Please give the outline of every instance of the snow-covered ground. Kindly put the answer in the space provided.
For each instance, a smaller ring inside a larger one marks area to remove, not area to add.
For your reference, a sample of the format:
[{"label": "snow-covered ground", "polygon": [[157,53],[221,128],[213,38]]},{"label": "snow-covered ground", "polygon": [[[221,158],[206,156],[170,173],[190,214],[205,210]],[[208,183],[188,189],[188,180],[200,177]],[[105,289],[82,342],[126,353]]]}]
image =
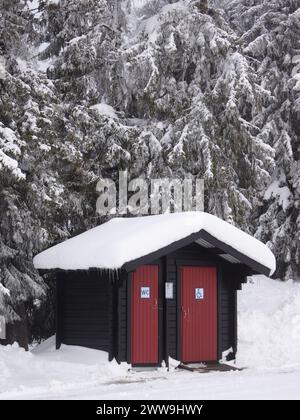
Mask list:
[{"label": "snow-covered ground", "polygon": [[164,368],[148,372],[130,372],[126,364],[119,365],[115,362],[108,363],[106,353],[78,347],[64,346],[58,351],[54,351],[54,338],[49,339],[31,352],[26,352],[16,346],[0,346],[0,399],[99,399],[227,399],[300,399],[300,284],[275,282],[262,276],[256,276],[252,279],[253,284],[244,285],[243,291],[239,292],[239,347],[237,361],[238,365],[248,368],[239,372],[193,373],[172,368],[168,371]]}]

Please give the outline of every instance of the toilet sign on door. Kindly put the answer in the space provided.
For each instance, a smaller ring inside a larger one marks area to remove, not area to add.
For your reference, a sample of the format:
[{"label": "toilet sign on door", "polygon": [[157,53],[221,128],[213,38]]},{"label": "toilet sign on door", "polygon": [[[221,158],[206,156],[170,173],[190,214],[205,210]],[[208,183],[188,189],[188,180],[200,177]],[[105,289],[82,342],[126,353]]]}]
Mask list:
[{"label": "toilet sign on door", "polygon": [[146,299],[150,299],[150,287],[148,287],[142,286],[141,289],[141,295],[140,293],[141,298]]},{"label": "toilet sign on door", "polygon": [[204,289],[202,288],[195,288],[195,299],[198,300],[204,299]]}]

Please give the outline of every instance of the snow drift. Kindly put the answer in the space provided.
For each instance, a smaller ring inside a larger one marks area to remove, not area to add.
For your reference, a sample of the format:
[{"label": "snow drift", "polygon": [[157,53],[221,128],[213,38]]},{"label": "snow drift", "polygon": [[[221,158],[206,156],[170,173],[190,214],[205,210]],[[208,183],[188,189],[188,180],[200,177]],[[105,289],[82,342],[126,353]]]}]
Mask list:
[{"label": "snow drift", "polygon": [[263,276],[253,276],[247,285],[243,285],[243,289],[238,296],[238,323],[239,327],[238,334],[238,343],[237,364],[250,367],[279,367],[300,366],[300,284],[290,281],[285,283],[268,279]]}]

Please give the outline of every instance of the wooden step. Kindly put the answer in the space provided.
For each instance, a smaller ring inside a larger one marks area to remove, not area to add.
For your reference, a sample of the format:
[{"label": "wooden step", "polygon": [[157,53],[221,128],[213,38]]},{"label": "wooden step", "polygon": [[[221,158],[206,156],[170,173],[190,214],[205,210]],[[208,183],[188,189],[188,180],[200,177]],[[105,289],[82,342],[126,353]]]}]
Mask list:
[{"label": "wooden step", "polygon": [[246,369],[244,368],[240,368],[223,363],[192,363],[186,364],[182,363],[177,367],[180,369],[202,373],[214,372],[217,371],[221,372],[236,371],[240,371]]}]

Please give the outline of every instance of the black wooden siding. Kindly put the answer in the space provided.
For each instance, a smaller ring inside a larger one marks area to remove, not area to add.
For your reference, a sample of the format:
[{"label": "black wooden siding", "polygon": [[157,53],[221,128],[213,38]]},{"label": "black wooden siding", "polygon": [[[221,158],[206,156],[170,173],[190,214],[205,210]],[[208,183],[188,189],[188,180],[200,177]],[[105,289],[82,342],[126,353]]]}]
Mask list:
[{"label": "black wooden siding", "polygon": [[113,333],[114,329],[113,306],[113,283],[106,277],[95,271],[88,272],[69,272],[58,275],[58,319],[57,328],[58,334],[57,341],[69,345],[76,345],[103,350],[108,352],[111,358],[114,351],[114,340]]},{"label": "black wooden siding", "polygon": [[171,255],[166,257],[166,275],[167,281],[173,283],[173,299],[165,299],[165,308],[166,328],[165,332],[166,338],[166,354],[175,359],[177,358],[177,297],[177,267],[176,263],[175,256],[171,254]]},{"label": "black wooden siding", "polygon": [[124,274],[119,286],[118,291],[118,330],[116,331],[118,343],[117,360],[120,361],[127,361],[127,321],[128,323],[127,314],[127,289],[129,276],[128,274]]},{"label": "black wooden siding", "polygon": [[224,273],[225,272],[221,272],[218,281],[218,315],[219,353],[218,355],[220,359],[223,352],[231,348],[232,348],[233,352],[228,358],[229,359],[234,358],[236,350],[237,345],[236,340],[236,328],[237,330],[236,321],[236,310],[237,312],[236,297],[237,292],[234,288],[235,284],[236,283],[230,284],[230,279],[225,278]]}]

